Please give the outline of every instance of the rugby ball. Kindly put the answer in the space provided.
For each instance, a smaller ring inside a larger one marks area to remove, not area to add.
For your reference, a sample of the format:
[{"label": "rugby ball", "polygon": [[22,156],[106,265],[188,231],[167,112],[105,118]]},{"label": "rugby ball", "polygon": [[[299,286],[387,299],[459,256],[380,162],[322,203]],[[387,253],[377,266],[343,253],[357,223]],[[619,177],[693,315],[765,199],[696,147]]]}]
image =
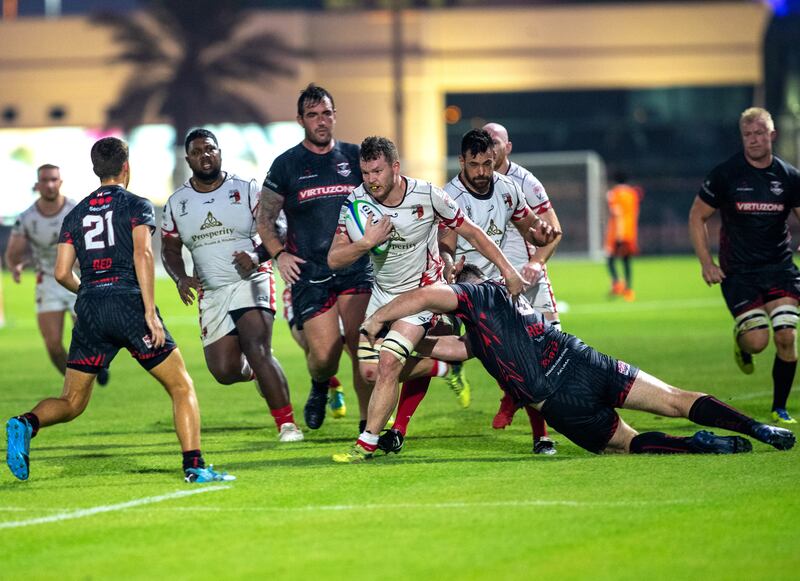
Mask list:
[{"label": "rugby ball", "polygon": [[[347,232],[351,240],[355,242],[363,238],[364,232],[367,224],[372,223],[377,223],[383,217],[383,213],[377,205],[366,200],[355,200],[347,203],[347,213],[345,217],[345,224]],[[370,252],[378,257],[386,254],[390,245],[390,240],[388,240],[372,248]]]}]

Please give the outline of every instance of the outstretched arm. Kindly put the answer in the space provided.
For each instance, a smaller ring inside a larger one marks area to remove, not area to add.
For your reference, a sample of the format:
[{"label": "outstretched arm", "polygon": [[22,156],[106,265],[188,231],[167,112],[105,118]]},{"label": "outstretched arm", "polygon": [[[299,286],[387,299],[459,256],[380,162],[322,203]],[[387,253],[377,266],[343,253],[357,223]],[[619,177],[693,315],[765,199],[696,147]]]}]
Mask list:
[{"label": "outstretched arm", "polygon": [[377,310],[362,325],[362,330],[372,342],[386,323],[427,310],[437,313],[444,313],[454,311],[458,306],[458,299],[452,288],[446,285],[437,284],[420,288],[404,293]]},{"label": "outstretched arm", "polygon": [[506,286],[510,294],[514,297],[518,296],[522,291],[525,283],[521,276],[502,253],[498,246],[473,222],[466,217],[461,225],[454,228],[457,234],[464,237],[475,249],[497,266],[505,281]]},{"label": "outstretched arm", "polygon": [[424,337],[416,346],[416,352],[424,356],[450,362],[456,361],[464,361],[472,357],[470,349],[465,336],[459,337],[451,335],[445,336]]}]

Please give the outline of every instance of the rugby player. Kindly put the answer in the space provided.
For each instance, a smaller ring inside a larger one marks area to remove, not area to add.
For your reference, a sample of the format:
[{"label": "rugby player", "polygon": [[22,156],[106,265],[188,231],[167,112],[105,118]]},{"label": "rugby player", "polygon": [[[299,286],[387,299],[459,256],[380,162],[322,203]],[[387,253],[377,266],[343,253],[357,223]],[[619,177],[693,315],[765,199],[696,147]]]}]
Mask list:
[{"label": "rugby player", "polygon": [[[38,326],[51,361],[63,376],[66,371],[67,352],[63,345],[63,336],[65,315],[74,316],[75,295],[58,284],[53,275],[59,234],[64,217],[75,207],[75,202],[59,192],[62,182],[59,166],[44,164],[37,169],[37,181],[33,189],[39,193],[39,199],[19,215],[12,229],[5,255],[5,261],[15,282],[19,284],[29,249],[32,253],[36,277],[35,296]],[[105,385],[108,380],[108,371],[104,368],[98,375],[98,384]]]},{"label": "rugby player", "polygon": [[[378,222],[367,224],[362,240],[352,241],[344,224],[349,206],[343,205],[336,234],[328,255],[328,264],[333,269],[343,268],[368,254],[371,249],[387,240],[391,241],[388,251],[379,258],[371,257],[376,275],[367,315],[398,295],[421,286],[435,285],[443,281],[442,263],[437,246],[437,231],[440,223],[465,237],[500,270],[512,295],[519,295],[523,289],[524,281],[493,241],[469,219],[443,190],[428,183],[401,175],[398,151],[391,141],[382,137],[369,137],[361,143],[360,159],[364,183],[348,197],[347,204],[360,200],[376,204],[384,215]],[[397,401],[397,383],[402,374],[411,379],[420,371],[414,367],[428,365],[428,361],[408,360],[416,344],[436,322],[434,314],[422,309],[399,320],[393,321],[379,348],[370,347],[362,335],[359,354],[365,379],[376,382],[370,400],[366,427],[350,451],[334,455],[335,462],[357,462],[372,454],[377,447],[380,430],[385,426]],[[539,220],[536,235],[540,243],[549,242],[553,235],[552,229]],[[537,223],[525,204],[520,211],[521,218],[527,216],[531,226]],[[528,235],[533,237],[534,229],[530,227]]]},{"label": "rugby player", "polygon": [[[7,463],[14,476],[21,480],[28,479],[30,439],[43,427],[73,420],[83,412],[90,399],[94,380],[100,370],[108,367],[120,348],[127,348],[138,363],[164,386],[172,401],[175,428],[183,454],[184,476],[187,482],[203,482],[234,479],[206,466],[200,450],[200,415],[193,384],[177,346],[164,326],[154,302],[154,263],[150,237],[156,226],[153,204],[126,190],[130,175],[127,145],[119,139],[108,137],[96,142],[90,150],[94,173],[99,177],[101,186],[85,198],[65,217],[60,232],[54,275],[58,282],[77,296],[75,308],[77,315],[67,359],[67,368],[61,397],[42,400],[28,413],[9,419],[6,426],[7,440]],[[81,274],[80,280],[72,270],[77,258],[80,264]]]},{"label": "rugby player", "polygon": [[[162,260],[166,270],[175,282],[181,299],[187,305],[193,304],[196,291],[200,320],[201,337],[207,367],[217,381],[225,385],[254,380],[261,396],[265,399],[278,430],[280,442],[294,442],[303,440],[303,435],[295,423],[286,379],[279,363],[272,353],[272,330],[275,311],[274,280],[270,261],[259,265],[257,269],[245,271],[238,267],[237,255],[254,251],[261,243],[257,233],[255,214],[259,203],[260,191],[255,180],[247,180],[221,170],[222,158],[216,137],[207,129],[194,129],[185,138],[186,159],[193,176],[169,198],[164,209],[162,223]],[[183,245],[190,251],[194,265],[194,275],[187,274],[182,254]]]},{"label": "rugby player", "polygon": [[[742,436],[719,436],[707,431],[700,431],[689,437],[677,437],[658,432],[637,433],[619,417],[614,408],[634,409],[669,417],[684,417],[700,425],[721,428],[747,435],[781,450],[788,450],[795,445],[795,435],[789,430],[760,423],[709,395],[675,388],[627,363],[601,353],[549,324],[524,297],[514,303],[507,288],[494,281],[487,281],[478,267],[466,264],[457,284],[427,286],[402,295],[372,314],[362,326],[371,341],[375,340],[385,324],[423,310],[436,313],[452,313],[465,323],[466,333],[463,337],[427,337],[416,346],[420,353],[453,361],[477,357],[486,369],[520,405],[530,405],[541,411],[549,425],[579,446],[593,453],[611,452],[668,454],[687,453],[715,453],[720,454],[749,452],[752,448],[750,441]],[[360,459],[369,459],[372,454],[364,452]]]},{"label": "rugby player", "polygon": [[[612,296],[622,296],[624,300],[630,302],[635,300],[635,292],[632,287],[632,262],[633,256],[639,253],[638,240],[638,222],[640,205],[643,194],[641,188],[631,186],[627,183],[627,177],[621,170],[614,173],[615,184],[607,193],[608,219],[606,234],[605,250],[607,258],[607,265],[612,282],[611,291]],[[619,279],[616,264],[617,259],[622,260],[624,281]]]},{"label": "rugby player", "polygon": [[[301,93],[297,103],[297,122],[304,128],[304,140],[275,159],[264,181],[258,218],[258,230],[266,248],[286,284],[291,285],[291,303],[297,328],[304,330],[307,344],[307,364],[312,383],[304,411],[305,424],[313,430],[323,426],[331,379],[337,372],[342,351],[346,347],[351,357],[355,389],[359,402],[361,423],[365,422],[371,387],[359,376],[357,362],[358,326],[363,320],[371,291],[372,275],[369,260],[364,257],[335,272],[328,266],[326,259],[342,204],[362,180],[358,156],[358,146],[334,140],[336,112],[333,96],[322,87],[310,84]],[[280,240],[277,223],[282,209],[287,218],[286,243]],[[343,345],[340,319],[344,332]]]},{"label": "rugby player", "polygon": [[[534,307],[544,314],[545,319],[557,328],[561,328],[557,305],[546,264],[553,254],[561,239],[560,234],[549,244],[538,248],[526,243],[522,238],[516,228],[509,228],[501,248],[512,263],[532,285],[526,289],[525,296]],[[488,123],[482,128],[491,135],[494,151],[494,170],[512,179],[520,188],[528,204],[536,215],[556,230],[560,232],[560,223],[542,182],[528,170],[508,158],[513,148],[506,127],[497,123]],[[535,440],[539,441],[538,448],[543,453],[551,453],[555,450],[546,438],[547,434],[545,422],[537,410],[526,407]],[[517,408],[510,397],[504,394],[492,423],[493,428],[502,429],[511,424]]]},{"label": "rugby player", "polygon": [[[797,365],[796,343],[800,292],[800,272],[794,264],[787,221],[790,212],[800,219],[800,171],[773,154],[772,148],[776,133],[771,115],[765,109],[753,107],[743,111],[738,122],[744,149],[712,170],[695,199],[689,215],[689,231],[694,249],[702,267],[702,277],[709,286],[719,283],[728,308],[734,318],[734,359],[743,373],[752,374],[754,370],[753,355],[762,352],[769,344],[771,324],[776,351],[772,369],[773,387],[772,420],[781,424],[797,424],[786,409]],[[721,218],[719,266],[710,253],[706,223],[718,210]]]}]

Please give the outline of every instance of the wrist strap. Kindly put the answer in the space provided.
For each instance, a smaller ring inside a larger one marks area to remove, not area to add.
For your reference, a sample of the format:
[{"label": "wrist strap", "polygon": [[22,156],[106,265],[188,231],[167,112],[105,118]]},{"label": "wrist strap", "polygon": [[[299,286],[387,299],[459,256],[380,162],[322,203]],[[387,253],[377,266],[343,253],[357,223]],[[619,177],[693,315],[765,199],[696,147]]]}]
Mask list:
[{"label": "wrist strap", "polygon": [[280,250],[275,254],[272,257],[273,260],[277,260],[278,258],[285,250],[283,247],[281,250]]}]

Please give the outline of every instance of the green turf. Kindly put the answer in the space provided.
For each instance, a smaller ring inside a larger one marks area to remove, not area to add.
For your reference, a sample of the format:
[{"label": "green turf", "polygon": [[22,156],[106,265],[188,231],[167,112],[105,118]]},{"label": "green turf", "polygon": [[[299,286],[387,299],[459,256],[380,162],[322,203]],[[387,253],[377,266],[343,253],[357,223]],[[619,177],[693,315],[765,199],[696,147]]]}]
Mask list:
[{"label": "green turf", "polygon": [[[301,444],[278,446],[272,420],[252,385],[218,386],[205,369],[194,309],[181,306],[171,283],[160,281],[156,292],[166,322],[182,349],[198,391],[203,418],[203,448],[207,460],[239,476],[230,488],[71,520],[0,529],[0,578],[151,578],[528,579],[794,579],[800,566],[800,451],[782,453],[755,442],[753,454],[730,457],[593,457],[557,435],[559,455],[534,458],[525,414],[500,433],[489,427],[501,393],[474,361],[466,366],[474,391],[472,408],[462,411],[442,380],[436,380],[413,422],[404,453],[358,466],[334,466],[329,456],[351,444],[356,434],[357,411],[347,372],[348,417],[327,423]],[[635,265],[637,302],[608,301],[603,265],[555,260],[551,270],[559,299],[570,306],[562,318],[565,330],[678,386],[711,392],[764,420],[770,406],[772,350],[758,357],[755,376],[740,375],[731,358],[731,322],[717,288],[705,288],[695,259],[639,259]],[[31,480],[18,483],[4,467],[0,479],[0,525],[199,488],[183,484],[168,397],[123,351],[114,362],[110,386],[97,390],[86,414],[70,424],[47,428],[33,441]],[[38,399],[59,393],[61,380],[48,361],[33,318],[31,275],[19,286],[3,278],[7,325],[0,333],[0,418],[29,410]],[[302,356],[281,320],[276,326],[275,352],[287,373],[299,419],[309,383]],[[626,411],[623,415],[636,429],[688,434],[697,429],[689,422]]]}]

